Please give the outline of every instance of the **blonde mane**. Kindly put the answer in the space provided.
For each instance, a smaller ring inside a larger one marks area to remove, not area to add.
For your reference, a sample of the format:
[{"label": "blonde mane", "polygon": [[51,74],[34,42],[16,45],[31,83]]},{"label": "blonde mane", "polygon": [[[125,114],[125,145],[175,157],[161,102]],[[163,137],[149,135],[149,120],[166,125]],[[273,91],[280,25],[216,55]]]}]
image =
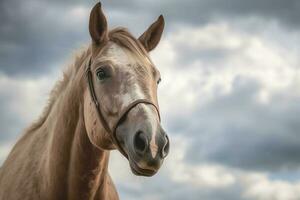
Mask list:
[{"label": "blonde mane", "polygon": [[74,56],[74,62],[66,67],[62,74],[62,78],[56,82],[52,90],[50,91],[46,106],[44,108],[42,113],[38,119],[38,120],[32,123],[26,130],[26,132],[31,132],[40,127],[46,120],[54,104],[59,97],[64,91],[69,84],[70,80],[74,77],[84,63],[86,59],[90,54],[91,51],[90,48],[86,48],[88,49],[80,50],[81,51],[75,53]]}]

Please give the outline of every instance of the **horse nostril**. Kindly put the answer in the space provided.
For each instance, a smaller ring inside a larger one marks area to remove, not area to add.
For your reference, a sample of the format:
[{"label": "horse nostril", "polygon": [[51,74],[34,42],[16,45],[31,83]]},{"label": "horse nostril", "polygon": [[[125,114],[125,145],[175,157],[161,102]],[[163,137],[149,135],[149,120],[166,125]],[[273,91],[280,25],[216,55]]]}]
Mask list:
[{"label": "horse nostril", "polygon": [[144,154],[144,153],[146,150],[148,145],[148,141],[145,135],[142,131],[138,131],[136,135],[135,134],[134,143],[135,151],[139,154]]},{"label": "horse nostril", "polygon": [[169,139],[167,135],[164,137],[166,138],[166,142],[162,149],[162,153],[161,151],[162,155],[161,154],[162,158],[164,158],[168,155],[170,146],[169,143]]}]

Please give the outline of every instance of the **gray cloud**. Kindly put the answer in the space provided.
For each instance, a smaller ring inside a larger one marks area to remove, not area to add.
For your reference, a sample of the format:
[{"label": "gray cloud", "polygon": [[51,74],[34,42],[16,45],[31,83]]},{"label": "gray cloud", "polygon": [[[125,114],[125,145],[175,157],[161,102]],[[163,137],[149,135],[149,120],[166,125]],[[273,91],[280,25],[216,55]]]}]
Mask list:
[{"label": "gray cloud", "polygon": [[285,1],[277,0],[263,0],[247,1],[247,2],[236,0],[223,1],[219,0],[205,1],[196,1],[190,0],[188,1],[174,1],[173,0],[171,4],[167,4],[164,10],[168,13],[173,17],[185,23],[192,23],[198,24],[208,19],[213,18],[217,20],[223,17],[235,18],[239,18],[249,16],[258,16],[263,17],[269,19],[274,19],[279,21],[286,25],[293,27],[294,26],[299,26],[300,4],[298,1],[294,0]]},{"label": "gray cloud", "polygon": [[64,12],[62,8],[48,6],[40,2],[34,1],[25,2],[21,1],[2,1],[0,9],[1,26],[0,31],[0,44],[1,48],[0,53],[0,69],[1,71],[11,75],[18,74],[31,75],[35,75],[49,71],[50,68],[60,63],[70,55],[74,48],[88,39],[88,32],[82,24],[75,25],[73,24],[68,25],[64,24],[66,21],[62,20]]},{"label": "gray cloud", "polygon": [[[198,24],[198,25],[211,19],[216,17],[217,19],[225,16],[232,17],[243,17],[250,15],[264,17],[270,19],[275,19],[287,25],[294,26],[299,26],[300,8],[300,3],[296,0],[289,0],[285,1],[277,0],[257,0],[244,2],[237,0],[230,0],[226,1],[218,0],[207,0],[201,1],[193,0],[181,1],[177,0],[157,1],[144,1],[132,0],[124,2],[119,2],[115,0],[111,1],[107,1],[103,0],[102,2],[104,6],[110,9],[117,9],[129,12],[137,12],[141,11],[145,14],[153,13],[159,14],[163,12],[170,21]],[[65,5],[72,5],[75,1],[63,1],[65,2],[57,1],[53,1],[56,3]],[[92,5],[81,0],[76,0],[75,3],[81,3]]]},{"label": "gray cloud", "polygon": [[299,121],[300,109],[299,103],[300,97],[293,97],[285,93],[279,94],[273,98],[269,104],[259,104],[255,99],[260,87],[253,81],[245,82],[237,82],[231,94],[218,97],[206,105],[195,110],[191,117],[187,119],[181,119],[180,117],[174,122],[175,126],[169,129],[179,132],[185,133],[187,137],[192,138],[192,143],[186,156],[187,161],[192,163],[205,162],[212,162],[246,170],[275,171],[289,168],[296,169],[300,167],[300,160],[298,154],[300,150],[300,139],[297,137],[300,129]]}]

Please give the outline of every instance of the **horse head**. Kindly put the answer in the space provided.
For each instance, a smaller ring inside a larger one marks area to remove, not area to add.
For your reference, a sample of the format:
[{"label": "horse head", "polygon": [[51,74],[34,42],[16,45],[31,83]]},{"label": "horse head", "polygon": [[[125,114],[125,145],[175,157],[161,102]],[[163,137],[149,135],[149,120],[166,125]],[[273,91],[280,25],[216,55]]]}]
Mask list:
[{"label": "horse head", "polygon": [[99,2],[93,8],[90,15],[89,30],[92,39],[91,50],[91,55],[86,65],[87,73],[87,88],[84,94],[84,120],[88,136],[92,144],[103,150],[107,150],[118,149],[128,160],[131,168],[134,174],[144,176],[152,176],[157,172],[163,162],[169,151],[169,140],[166,133],[161,126],[159,109],[157,97],[157,88],[161,78],[158,70],[149,57],[149,52],[155,48],[159,42],[164,28],[164,18],[161,16],[137,39],[130,34],[126,29],[119,28],[109,31],[107,21]]}]

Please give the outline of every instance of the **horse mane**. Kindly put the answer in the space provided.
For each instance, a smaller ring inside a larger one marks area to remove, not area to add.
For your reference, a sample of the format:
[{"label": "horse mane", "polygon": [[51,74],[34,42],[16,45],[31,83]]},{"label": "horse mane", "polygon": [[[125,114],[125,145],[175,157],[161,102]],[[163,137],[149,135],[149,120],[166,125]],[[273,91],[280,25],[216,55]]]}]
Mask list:
[{"label": "horse mane", "polygon": [[70,63],[63,72],[62,78],[55,82],[54,87],[53,87],[49,94],[49,95],[46,106],[44,108],[39,118],[29,126],[26,130],[26,132],[31,132],[40,127],[46,120],[53,106],[58,98],[63,92],[66,88],[72,78],[83,64],[86,59],[90,54],[91,51],[90,48],[86,48],[88,49],[81,50],[77,52],[75,52],[74,57],[74,61],[71,65]]},{"label": "horse mane", "polygon": [[[76,53],[75,54],[74,62],[65,69],[63,73],[62,79],[57,81],[54,86],[49,95],[48,99],[47,104],[44,109],[38,120],[32,123],[26,130],[27,133],[35,130],[41,126],[46,120],[50,113],[53,106],[58,98],[62,94],[69,84],[71,80],[75,77],[78,71],[84,72],[86,70],[79,70],[80,68],[85,66],[84,64],[86,60],[91,54],[91,49],[92,48],[88,47]],[[147,57],[150,61],[148,54],[142,45],[127,29],[122,27],[119,27],[114,29],[109,32],[109,40],[128,50],[134,54],[139,60],[144,61]]]}]

